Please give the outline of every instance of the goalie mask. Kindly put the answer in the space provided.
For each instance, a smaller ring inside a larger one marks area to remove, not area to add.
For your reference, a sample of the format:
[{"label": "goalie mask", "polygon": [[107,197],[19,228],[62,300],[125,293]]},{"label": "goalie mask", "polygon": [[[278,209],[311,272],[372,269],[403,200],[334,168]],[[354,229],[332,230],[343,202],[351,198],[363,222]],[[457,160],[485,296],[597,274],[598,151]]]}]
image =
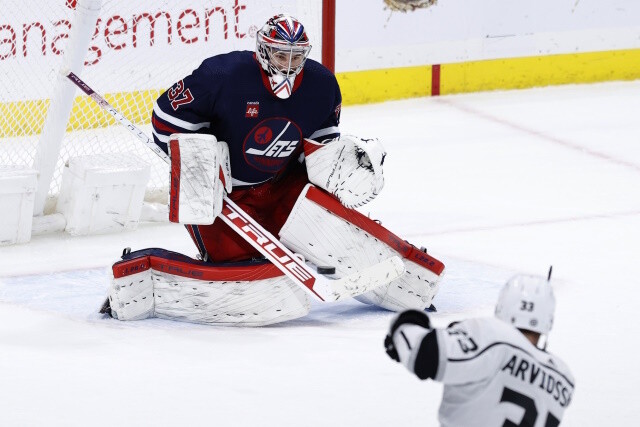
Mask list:
[{"label": "goalie mask", "polygon": [[555,306],[555,299],[550,282],[545,277],[526,275],[517,275],[507,282],[500,293],[495,312],[496,317],[520,329],[524,329],[546,335],[551,329],[553,321]]},{"label": "goalie mask", "polygon": [[297,19],[288,15],[280,14],[268,20],[266,24],[256,33],[256,56],[261,66],[267,74],[271,87],[275,95],[282,99],[286,99],[291,95],[295,79],[302,70],[311,49],[310,43],[303,26]]}]

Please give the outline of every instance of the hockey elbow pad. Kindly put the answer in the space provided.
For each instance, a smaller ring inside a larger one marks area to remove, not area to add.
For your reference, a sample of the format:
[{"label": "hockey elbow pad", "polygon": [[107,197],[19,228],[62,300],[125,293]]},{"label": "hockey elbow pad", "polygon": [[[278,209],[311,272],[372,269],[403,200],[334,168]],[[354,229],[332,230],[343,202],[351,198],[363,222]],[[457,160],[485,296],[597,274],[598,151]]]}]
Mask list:
[{"label": "hockey elbow pad", "polygon": [[338,198],[345,207],[355,208],[363,205],[374,199],[380,192],[384,186],[383,165],[386,154],[380,142],[376,139],[365,139],[348,135],[344,135],[325,144],[308,139],[304,140],[305,161],[310,182],[329,192]]}]

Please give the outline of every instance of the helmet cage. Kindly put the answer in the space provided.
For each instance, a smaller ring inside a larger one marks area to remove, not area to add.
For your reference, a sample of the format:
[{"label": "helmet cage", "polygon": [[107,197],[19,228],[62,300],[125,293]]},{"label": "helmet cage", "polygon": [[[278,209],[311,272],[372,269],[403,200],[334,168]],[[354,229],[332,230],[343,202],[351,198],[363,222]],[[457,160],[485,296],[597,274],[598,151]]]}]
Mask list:
[{"label": "helmet cage", "polygon": [[280,76],[286,79],[292,79],[301,72],[311,49],[311,45],[302,25],[297,19],[284,15],[279,15],[270,19],[263,28],[259,30],[256,36],[256,51],[258,60],[262,67],[270,77]]}]

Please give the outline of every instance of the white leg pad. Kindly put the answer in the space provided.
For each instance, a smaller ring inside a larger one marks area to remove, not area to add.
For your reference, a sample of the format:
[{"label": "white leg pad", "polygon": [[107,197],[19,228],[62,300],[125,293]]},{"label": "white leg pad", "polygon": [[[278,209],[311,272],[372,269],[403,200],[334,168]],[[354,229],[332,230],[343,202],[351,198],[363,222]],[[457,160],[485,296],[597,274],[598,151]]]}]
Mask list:
[{"label": "white leg pad", "polygon": [[[310,310],[310,301],[307,293],[285,276],[269,274],[267,278],[255,278],[262,275],[259,268],[247,268],[239,273],[229,273],[230,280],[218,279],[225,266],[210,266],[193,259],[193,263],[177,260],[146,254],[116,263],[112,271],[112,281],[108,292],[113,316],[120,320],[138,320],[153,317],[215,325],[260,326],[277,323],[305,316]],[[213,273],[216,279],[208,280]]]},{"label": "white leg pad", "polygon": [[112,313],[117,313],[117,318],[121,320],[141,320],[154,316],[155,303],[154,302],[154,290],[152,269],[147,270],[124,277],[116,278],[112,278],[111,284],[108,291]]},{"label": "white leg pad", "polygon": [[[390,283],[357,297],[359,301],[396,311],[412,308],[421,310],[429,306],[439,287],[438,283],[444,272],[444,265],[391,233],[378,224],[355,211],[342,207],[335,199],[313,186],[307,186],[300,196],[280,233],[280,240],[290,249],[301,254],[317,265],[335,266],[337,276],[346,275],[395,255],[404,257],[406,273]],[[426,269],[424,260],[430,266]]]},{"label": "white leg pad", "polygon": [[155,316],[161,318],[207,324],[247,326],[262,326],[281,322],[305,316],[310,311],[310,302],[305,291],[293,283],[285,276],[269,279],[250,281],[218,282],[208,282],[186,278],[178,278],[169,274],[157,273],[155,279]]}]

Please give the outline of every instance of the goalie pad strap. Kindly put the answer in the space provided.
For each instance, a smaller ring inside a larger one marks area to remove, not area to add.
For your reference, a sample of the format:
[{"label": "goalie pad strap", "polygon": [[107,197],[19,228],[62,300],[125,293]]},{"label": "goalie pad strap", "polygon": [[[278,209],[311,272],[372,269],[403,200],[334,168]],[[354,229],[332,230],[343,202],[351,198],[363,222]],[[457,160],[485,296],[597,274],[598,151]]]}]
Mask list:
[{"label": "goalie pad strap", "polygon": [[353,224],[385,243],[398,252],[406,259],[410,260],[438,275],[442,273],[445,267],[443,263],[420,250],[394,234],[376,222],[365,216],[357,211],[344,207],[337,199],[315,187],[309,186],[305,196],[306,198],[327,209],[336,215]]}]

